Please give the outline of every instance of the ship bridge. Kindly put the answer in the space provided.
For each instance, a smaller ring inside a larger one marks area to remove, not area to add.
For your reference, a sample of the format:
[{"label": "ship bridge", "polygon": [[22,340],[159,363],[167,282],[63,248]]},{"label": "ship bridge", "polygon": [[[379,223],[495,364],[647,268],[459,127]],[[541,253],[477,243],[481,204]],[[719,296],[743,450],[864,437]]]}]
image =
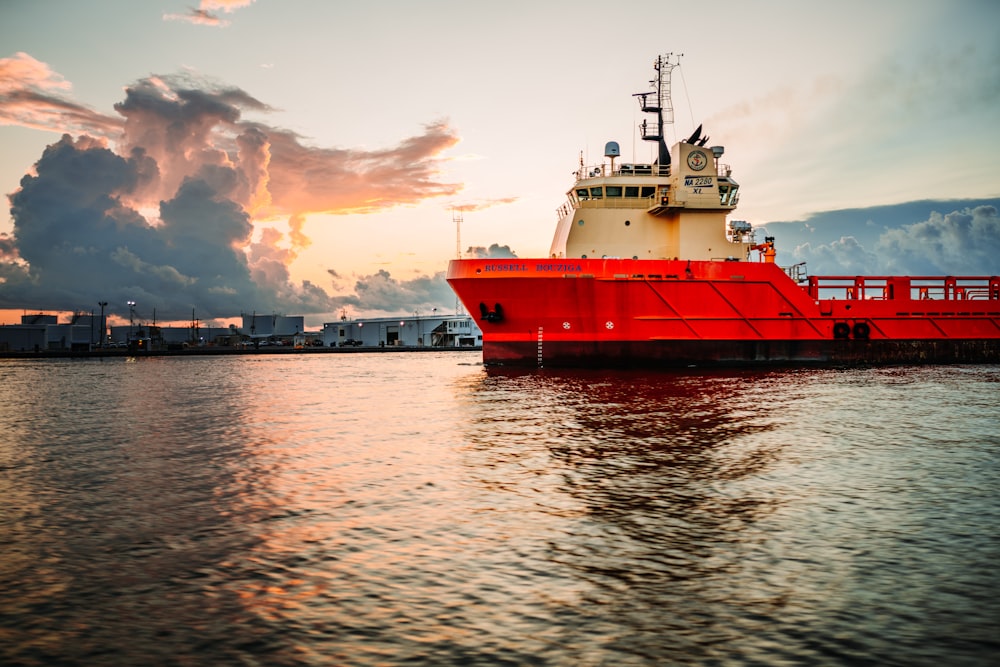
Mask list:
[{"label": "ship bridge", "polygon": [[[730,178],[731,168],[727,165],[716,162],[715,174],[696,176],[683,180],[671,179],[672,171],[669,165],[624,163],[617,169],[604,164],[579,169],[577,173],[577,181],[567,195],[567,202],[556,211],[560,219],[573,209],[641,209],[652,215],[665,215],[675,208],[718,208],[733,210],[737,205],[739,185]],[[713,191],[718,197],[717,202],[710,197]],[[697,197],[707,192],[709,197]]]},{"label": "ship bridge", "polygon": [[688,139],[672,146],[670,163],[618,163],[618,145],[609,141],[605,155],[611,163],[578,167],[575,184],[567,193],[567,200],[558,210],[560,220],[549,254],[555,257],[627,257],[650,259],[728,259],[747,255],[747,239],[733,237],[726,226],[726,216],[738,207],[739,185],[731,178],[731,168],[720,160],[725,150],[720,146],[705,147]]},{"label": "ship bridge", "polygon": [[567,200],[558,210],[559,220],[549,253],[551,257],[660,259],[733,260],[747,257],[753,244],[752,233],[734,234],[727,226],[725,217],[737,207],[739,186],[731,177],[731,167],[722,163],[723,146],[709,146],[700,126],[688,137],[667,149],[663,129],[673,123],[673,108],[670,96],[670,73],[679,63],[672,53],[658,58],[655,64],[658,74],[652,91],[637,94],[642,112],[655,116],[641,123],[642,139],[657,143],[656,159],[650,163],[616,163],[621,157],[619,143],[611,141],[606,144],[604,155],[610,162],[587,167],[581,158],[574,185],[567,193]]}]

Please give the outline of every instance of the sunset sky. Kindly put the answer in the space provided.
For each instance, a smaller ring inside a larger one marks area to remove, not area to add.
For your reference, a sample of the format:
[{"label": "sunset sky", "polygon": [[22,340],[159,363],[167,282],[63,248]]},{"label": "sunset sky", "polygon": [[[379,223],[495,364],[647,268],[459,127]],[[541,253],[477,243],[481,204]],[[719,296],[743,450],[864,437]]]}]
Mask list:
[{"label": "sunset sky", "polygon": [[1000,4],[992,0],[843,0],[837,3],[794,0],[547,2],[235,0],[0,1],[0,185],[10,204],[0,220],[0,308],[11,311],[0,323],[14,323],[21,312],[91,310],[102,299],[120,316],[134,299],[138,312],[183,320],[196,307],[203,318],[227,319],[252,310],[305,316],[308,326],[335,319],[344,307],[350,315],[424,312],[456,306],[442,274],[457,248],[453,210],[462,210],[461,248],[506,247],[521,257],[544,256],[581,151],[588,164],[599,161],[606,141],[619,141],[626,161],[650,161],[650,147],[635,136],[642,116],[631,94],[647,90],[656,54],[684,53],[674,77],[675,140],[702,123],[744,189],[736,216],[777,235],[780,263],[809,260],[811,273],[851,270],[996,274],[1000,268],[1000,39]]}]

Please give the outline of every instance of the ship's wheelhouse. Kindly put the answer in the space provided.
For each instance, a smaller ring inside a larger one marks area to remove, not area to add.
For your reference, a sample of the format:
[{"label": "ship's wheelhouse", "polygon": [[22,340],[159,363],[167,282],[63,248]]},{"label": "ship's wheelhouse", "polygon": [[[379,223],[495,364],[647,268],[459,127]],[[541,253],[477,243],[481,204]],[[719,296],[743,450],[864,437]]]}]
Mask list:
[{"label": "ship's wheelhouse", "polygon": [[651,164],[604,164],[578,169],[576,182],[568,192],[566,202],[559,210],[560,220],[550,251],[553,257],[613,257],[643,259],[668,259],[729,260],[745,258],[752,239],[745,236],[734,237],[726,225],[726,217],[737,205],[740,187],[731,177],[731,169],[718,160],[724,152],[721,147],[703,148],[695,144],[680,142],[673,147],[674,166]]}]

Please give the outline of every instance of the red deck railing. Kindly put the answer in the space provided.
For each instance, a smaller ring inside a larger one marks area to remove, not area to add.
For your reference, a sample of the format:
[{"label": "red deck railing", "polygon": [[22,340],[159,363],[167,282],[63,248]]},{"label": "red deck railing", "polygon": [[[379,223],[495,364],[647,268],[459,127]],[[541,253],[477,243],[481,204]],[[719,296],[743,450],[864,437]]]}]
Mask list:
[{"label": "red deck railing", "polygon": [[814,299],[859,300],[873,299],[890,300],[1000,300],[1000,277],[936,276],[810,276],[805,287],[808,294]]}]

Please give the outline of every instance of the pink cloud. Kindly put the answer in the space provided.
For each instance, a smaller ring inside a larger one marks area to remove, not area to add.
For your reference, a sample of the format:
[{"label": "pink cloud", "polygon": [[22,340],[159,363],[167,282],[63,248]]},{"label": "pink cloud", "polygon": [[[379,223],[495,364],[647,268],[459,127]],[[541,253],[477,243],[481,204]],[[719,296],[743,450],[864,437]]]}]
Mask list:
[{"label": "pink cloud", "polygon": [[439,163],[435,157],[458,142],[458,137],[446,123],[438,122],[426,126],[423,134],[408,138],[392,148],[372,152],[344,149],[320,149],[304,146],[293,133],[275,130],[268,132],[271,152],[270,189],[274,213],[315,212],[342,213],[366,213],[402,204],[412,204],[427,198],[456,194],[461,186],[438,181]]},{"label": "pink cloud", "polygon": [[11,90],[22,88],[44,90],[59,89],[68,90],[72,85],[52,70],[47,64],[37,60],[23,52],[16,52],[13,57],[0,59],[0,93],[5,93]]},{"label": "pink cloud", "polygon": [[187,14],[164,14],[162,19],[170,21],[182,21],[194,24],[215,27],[227,27],[231,22],[219,18],[213,11],[221,10],[227,13],[231,13],[239,9],[249,6],[255,0],[202,0],[198,8],[191,8]]},{"label": "pink cloud", "polygon": [[57,132],[87,133],[106,136],[120,130],[122,122],[119,118],[102,114],[64,97],[64,92],[71,90],[71,85],[47,65],[22,52],[18,52],[13,57],[0,59],[0,125],[12,125]]},{"label": "pink cloud", "polygon": [[462,212],[472,212],[484,210],[500,205],[510,204],[518,201],[518,197],[507,197],[484,200],[476,202],[457,204],[453,204],[450,208],[455,211]]},{"label": "pink cloud", "polygon": [[164,14],[162,18],[166,21],[181,21],[191,23],[197,25],[202,25],[216,27],[225,27],[229,25],[229,21],[223,20],[205,9],[196,9],[192,8],[187,14]]},{"label": "pink cloud", "polygon": [[227,12],[232,12],[238,9],[251,5],[256,0],[201,0],[200,9],[205,10],[221,9]]}]

